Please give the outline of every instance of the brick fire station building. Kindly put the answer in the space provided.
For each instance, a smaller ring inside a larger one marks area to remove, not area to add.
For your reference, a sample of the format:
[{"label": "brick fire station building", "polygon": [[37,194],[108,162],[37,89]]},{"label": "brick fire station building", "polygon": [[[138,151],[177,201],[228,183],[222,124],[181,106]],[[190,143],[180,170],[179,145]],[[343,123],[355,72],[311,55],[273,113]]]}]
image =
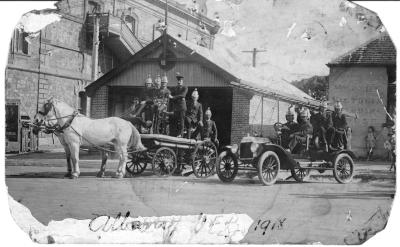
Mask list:
[{"label": "brick fire station building", "polygon": [[[93,82],[92,71],[97,65],[98,71],[97,78],[123,63],[139,50],[159,37],[161,33],[157,28],[157,24],[164,19],[166,5],[164,0],[63,0],[56,3],[57,10],[35,11],[41,15],[51,11],[60,15],[60,21],[49,24],[41,30],[37,37],[27,40],[28,33],[16,29],[12,37],[6,71],[5,92],[7,109],[6,114],[6,151],[27,151],[35,148],[28,134],[22,132],[21,120],[32,119],[39,106],[52,95],[86,114],[87,102],[85,87]],[[206,17],[206,9],[201,7],[197,13],[190,12],[185,6],[169,0],[168,5],[168,19],[169,33],[174,36],[209,48],[213,47],[214,36],[219,28],[218,23]],[[100,42],[98,52],[98,64],[92,64],[93,20],[93,13],[100,14]],[[38,143],[40,148],[49,148],[54,146],[50,136],[41,134]]]}]

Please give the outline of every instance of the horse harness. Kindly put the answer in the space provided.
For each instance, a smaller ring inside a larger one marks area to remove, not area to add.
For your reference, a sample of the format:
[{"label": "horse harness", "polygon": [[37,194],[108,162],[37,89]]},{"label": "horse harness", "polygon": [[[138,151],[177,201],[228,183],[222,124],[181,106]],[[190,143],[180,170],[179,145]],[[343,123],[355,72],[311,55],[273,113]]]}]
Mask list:
[{"label": "horse harness", "polygon": [[[44,125],[45,129],[45,133],[49,134],[51,133],[58,134],[63,133],[64,130],[70,127],[71,127],[73,131],[77,134],[83,139],[92,145],[96,148],[107,152],[115,153],[119,153],[119,152],[101,147],[92,143],[77,132],[71,125],[75,117],[79,115],[79,112],[75,111],[72,114],[61,117],[57,117],[57,114],[52,103],[48,102],[44,104],[44,112],[40,111],[37,112],[41,114],[41,115],[46,116],[52,108],[56,117],[52,119],[48,119],[47,121],[52,120],[56,120],[65,118],[69,118],[62,127],[58,123],[52,126]],[[137,151],[131,151],[127,153],[133,153],[142,152],[139,150]]]},{"label": "horse harness", "polygon": [[65,122],[63,126],[60,126],[57,122],[56,124],[52,126],[44,125],[45,129],[45,132],[50,133],[54,133],[58,134],[59,133],[63,133],[64,130],[71,126],[72,123],[75,118],[75,117],[79,115],[79,112],[75,111],[74,110],[73,114],[61,117],[57,117],[57,114],[52,103],[48,102],[44,104],[44,112],[40,111],[38,111],[41,115],[46,116],[49,112],[52,108],[53,109],[55,117],[56,118],[50,119],[46,120],[48,121],[51,120],[56,120],[61,119],[68,118],[66,122]]}]

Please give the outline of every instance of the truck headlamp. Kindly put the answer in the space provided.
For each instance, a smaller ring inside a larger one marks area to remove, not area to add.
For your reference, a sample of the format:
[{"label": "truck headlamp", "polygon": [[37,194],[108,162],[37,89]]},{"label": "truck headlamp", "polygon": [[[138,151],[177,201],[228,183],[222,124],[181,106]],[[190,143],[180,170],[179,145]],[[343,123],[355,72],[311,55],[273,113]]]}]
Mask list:
[{"label": "truck headlamp", "polygon": [[233,144],[231,148],[232,153],[236,153],[238,150],[238,145],[237,144]]},{"label": "truck headlamp", "polygon": [[256,152],[259,146],[259,144],[257,143],[252,143],[250,147],[251,152],[254,153]]}]

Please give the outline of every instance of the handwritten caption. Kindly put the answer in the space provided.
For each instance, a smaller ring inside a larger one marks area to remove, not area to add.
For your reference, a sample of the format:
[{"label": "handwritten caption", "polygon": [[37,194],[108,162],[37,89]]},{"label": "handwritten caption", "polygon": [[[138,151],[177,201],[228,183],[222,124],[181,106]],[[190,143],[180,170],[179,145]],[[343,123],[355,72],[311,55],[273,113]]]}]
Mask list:
[{"label": "handwritten caption", "polygon": [[[157,230],[161,230],[171,236],[177,228],[180,223],[182,223],[182,217],[180,216],[166,220],[158,220],[148,221],[130,218],[131,213],[129,211],[124,215],[119,212],[115,219],[107,215],[97,215],[90,221],[89,226],[90,231],[94,232],[101,231],[105,232],[114,231],[131,231],[138,230],[142,232]],[[229,238],[233,236],[236,232],[244,234],[243,225],[241,224],[238,216],[234,214],[227,218],[221,215],[211,216],[201,213],[200,213],[195,221],[191,222],[193,226],[192,232],[195,234],[201,232],[222,237]]]},{"label": "handwritten caption", "polygon": [[269,231],[280,230],[284,228],[285,223],[287,219],[285,218],[277,218],[279,219],[271,220],[272,219],[264,220],[264,221],[260,219],[256,225],[253,230],[256,231],[262,231],[262,235],[266,235],[265,234],[269,229]]}]

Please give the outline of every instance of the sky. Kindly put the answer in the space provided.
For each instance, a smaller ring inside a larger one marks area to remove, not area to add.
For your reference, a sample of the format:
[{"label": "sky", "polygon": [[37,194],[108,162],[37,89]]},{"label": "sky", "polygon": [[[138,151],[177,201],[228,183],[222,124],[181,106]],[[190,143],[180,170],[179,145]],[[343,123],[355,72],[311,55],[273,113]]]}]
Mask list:
[{"label": "sky", "polygon": [[[285,81],[289,82],[318,75],[328,75],[329,71],[326,64],[333,59],[378,35],[383,30],[379,19],[375,13],[367,9],[344,0],[197,0],[201,8],[206,9],[208,18],[215,19],[218,15],[221,25],[221,30],[216,36],[214,49],[218,54],[230,56],[244,66],[248,67],[252,66],[252,53],[241,52],[255,48],[267,51],[257,54],[257,70],[261,71],[267,79],[275,81]],[[177,0],[183,4],[188,4],[192,0]]]}]

